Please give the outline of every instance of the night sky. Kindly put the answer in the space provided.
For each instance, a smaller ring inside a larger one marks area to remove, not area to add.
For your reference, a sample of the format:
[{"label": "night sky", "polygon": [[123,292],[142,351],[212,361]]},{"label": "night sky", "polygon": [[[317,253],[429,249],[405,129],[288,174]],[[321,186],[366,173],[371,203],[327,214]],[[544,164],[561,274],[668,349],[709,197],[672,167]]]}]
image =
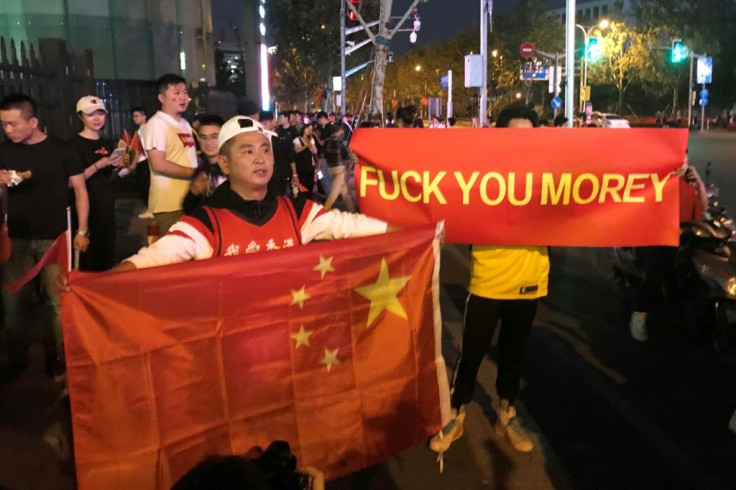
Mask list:
[{"label": "night sky", "polygon": [[[430,0],[419,5],[419,13],[422,24],[418,39],[418,44],[427,44],[433,41],[451,38],[460,30],[469,26],[479,24],[480,8],[480,0]],[[220,39],[225,31],[225,41],[233,41],[232,36],[228,37],[228,33],[231,29],[231,22],[241,28],[242,16],[242,3],[237,0],[212,0],[214,15],[214,34],[216,39]],[[392,49],[397,56],[406,51],[410,47],[408,31],[397,34],[392,41]],[[411,4],[413,0],[394,0],[393,15],[402,15]],[[501,12],[509,9],[515,4],[517,0],[494,0],[494,11]]]}]

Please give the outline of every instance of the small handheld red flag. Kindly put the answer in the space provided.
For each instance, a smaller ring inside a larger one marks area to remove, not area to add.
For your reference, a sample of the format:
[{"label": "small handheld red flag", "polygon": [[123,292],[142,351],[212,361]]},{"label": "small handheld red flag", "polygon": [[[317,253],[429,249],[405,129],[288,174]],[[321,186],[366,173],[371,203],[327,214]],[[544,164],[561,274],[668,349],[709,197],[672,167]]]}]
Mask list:
[{"label": "small handheld red flag", "polygon": [[67,230],[61,234],[38,262],[21,277],[13,283],[7,286],[6,290],[11,293],[15,293],[33,279],[41,270],[45,266],[52,263],[56,263],[65,271],[70,271],[70,251],[68,243],[69,239],[69,231]]}]

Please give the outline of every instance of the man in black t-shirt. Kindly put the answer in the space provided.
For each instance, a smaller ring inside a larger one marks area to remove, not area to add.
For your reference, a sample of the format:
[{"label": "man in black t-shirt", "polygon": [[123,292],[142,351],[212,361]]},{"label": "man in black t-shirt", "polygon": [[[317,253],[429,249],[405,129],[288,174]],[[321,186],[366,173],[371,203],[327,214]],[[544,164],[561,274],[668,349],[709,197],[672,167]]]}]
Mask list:
[{"label": "man in black t-shirt", "polygon": [[294,149],[293,139],[289,130],[276,127],[272,111],[262,111],[260,114],[260,122],[266,130],[276,134],[271,136],[274,159],[274,169],[271,181],[275,184],[278,195],[286,195],[289,188],[298,184],[298,174],[296,168],[296,155]]},{"label": "man in black t-shirt", "polygon": [[[66,209],[69,182],[74,190],[79,227],[74,238],[74,248],[84,252],[89,244],[87,227],[89,206],[82,165],[76,152],[67,144],[46,135],[40,130],[35,101],[29,97],[21,94],[10,94],[0,101],[0,120],[8,141],[0,145],[0,185],[8,185],[8,223],[13,252],[3,267],[3,287],[13,283],[39,261],[60,234],[67,229]],[[14,294],[2,289],[8,362],[0,369],[0,384],[13,380],[24,371],[28,363],[29,332],[26,323],[32,288],[29,283]],[[58,375],[65,371],[61,330],[60,310],[61,304],[58,290],[54,286],[54,280],[60,272],[58,264],[48,264],[40,273],[45,292],[53,307],[53,334],[43,338],[54,339],[44,345],[47,374]]]}]

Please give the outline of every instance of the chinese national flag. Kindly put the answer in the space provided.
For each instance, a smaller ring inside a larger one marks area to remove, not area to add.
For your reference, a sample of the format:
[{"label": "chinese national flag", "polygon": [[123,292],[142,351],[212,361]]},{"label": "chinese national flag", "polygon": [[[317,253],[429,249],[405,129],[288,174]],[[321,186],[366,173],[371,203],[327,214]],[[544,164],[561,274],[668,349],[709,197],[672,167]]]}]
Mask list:
[{"label": "chinese national flag", "polygon": [[69,271],[71,268],[71,249],[69,243],[71,239],[68,229],[58,237],[40,260],[21,277],[11,284],[6,286],[6,290],[11,293],[15,293],[29,282],[35,278],[46,265],[54,263],[58,264],[62,271]]},{"label": "chinese national flag", "polygon": [[289,441],[301,464],[316,466],[332,479],[379,462],[438,433],[449,412],[448,384],[440,343],[441,320],[438,303],[438,244],[434,230],[417,230],[350,240],[325,242],[287,250],[209,260],[117,274],[71,273],[72,292],[63,297],[63,318],[79,489],[167,488],[208,454],[244,454],[255,445],[265,447],[273,440]]}]

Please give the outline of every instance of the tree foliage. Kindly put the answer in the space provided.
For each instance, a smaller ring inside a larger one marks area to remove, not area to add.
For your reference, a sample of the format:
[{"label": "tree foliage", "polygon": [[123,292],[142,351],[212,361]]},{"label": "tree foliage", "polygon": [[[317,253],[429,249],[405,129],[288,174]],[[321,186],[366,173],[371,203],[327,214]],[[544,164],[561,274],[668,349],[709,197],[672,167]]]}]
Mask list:
[{"label": "tree foliage", "polygon": [[274,94],[279,102],[283,102],[286,106],[303,108],[312,106],[316,92],[328,84],[336,68],[339,73],[339,44],[340,40],[339,17],[335,13],[339,8],[339,0],[270,0],[268,11],[268,21],[277,50],[272,60],[273,70],[273,86]]},{"label": "tree foliage", "polygon": [[[681,38],[691,51],[697,54],[707,54],[714,57],[713,83],[711,87],[711,97],[714,105],[730,105],[736,98],[736,3],[732,0],[633,0],[632,4],[636,17],[637,25],[659,38],[660,42],[669,45],[673,38]],[[662,67],[660,73],[666,74],[667,68]],[[685,96],[688,89],[683,86]]]},{"label": "tree foliage", "polygon": [[[452,69],[454,79],[453,96],[455,116],[468,117],[477,114],[478,102],[477,89],[464,89],[464,56],[479,52],[479,27],[477,23],[473,23],[449,40],[434,43],[425,47],[417,46],[388,66],[386,73],[384,107],[388,108],[411,104],[419,105],[423,97],[440,97],[447,100],[447,89],[440,89],[440,77]],[[522,60],[519,53],[520,43],[527,41],[533,42],[538,48],[548,52],[560,52],[564,50],[564,27],[558,22],[547,17],[545,6],[536,0],[521,0],[515,9],[505,15],[495,16],[493,30],[489,35],[489,48],[488,75],[490,108],[495,112],[512,102],[516,101],[516,94],[531,91],[532,85],[523,83],[519,78]],[[421,70],[417,71],[415,66],[420,66]]]}]

